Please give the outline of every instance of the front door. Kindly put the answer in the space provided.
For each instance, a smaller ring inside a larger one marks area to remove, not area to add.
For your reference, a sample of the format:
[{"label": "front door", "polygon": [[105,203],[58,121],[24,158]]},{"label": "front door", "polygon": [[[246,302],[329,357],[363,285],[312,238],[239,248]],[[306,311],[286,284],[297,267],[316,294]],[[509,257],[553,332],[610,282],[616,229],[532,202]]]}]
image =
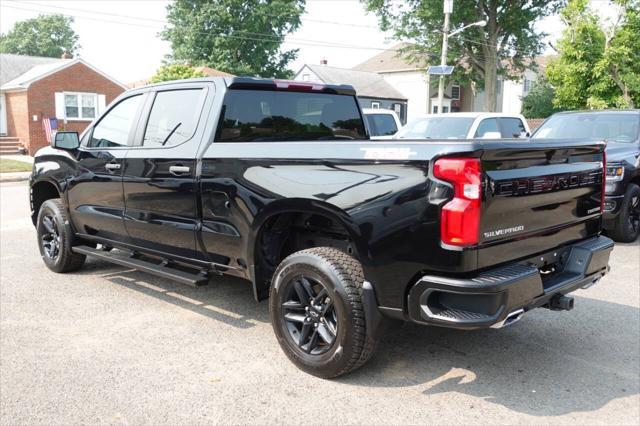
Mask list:
[{"label": "front door", "polygon": [[128,153],[124,161],[123,182],[126,209],[125,214],[125,226],[133,244],[152,251],[190,258],[200,256],[196,244],[196,232],[199,221],[197,211],[196,158],[202,135],[199,123],[208,88],[186,83],[179,88],[151,93],[143,115],[146,119],[136,136],[134,146]]},{"label": "front door", "polygon": [[143,95],[135,95],[121,101],[109,110],[93,128],[87,130],[83,136],[77,159],[77,174],[69,180],[68,199],[72,219],[76,232],[97,238],[124,241],[128,239],[123,223],[124,203],[122,180],[123,160],[131,141],[142,104]]}]

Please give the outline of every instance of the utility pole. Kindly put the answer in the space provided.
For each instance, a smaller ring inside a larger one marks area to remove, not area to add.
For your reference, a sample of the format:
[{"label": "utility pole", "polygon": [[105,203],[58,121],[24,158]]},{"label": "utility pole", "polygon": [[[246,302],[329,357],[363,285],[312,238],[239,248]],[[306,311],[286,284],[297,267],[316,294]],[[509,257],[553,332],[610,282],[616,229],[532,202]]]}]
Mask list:
[{"label": "utility pole", "polygon": [[[444,0],[444,11],[445,19],[444,17],[443,37],[441,57],[441,66],[446,66],[447,61],[448,39],[449,35],[448,35],[450,20],[450,16],[453,10],[453,0]],[[443,113],[444,92],[445,86],[445,75],[441,74],[439,79],[438,102],[438,113]]]}]

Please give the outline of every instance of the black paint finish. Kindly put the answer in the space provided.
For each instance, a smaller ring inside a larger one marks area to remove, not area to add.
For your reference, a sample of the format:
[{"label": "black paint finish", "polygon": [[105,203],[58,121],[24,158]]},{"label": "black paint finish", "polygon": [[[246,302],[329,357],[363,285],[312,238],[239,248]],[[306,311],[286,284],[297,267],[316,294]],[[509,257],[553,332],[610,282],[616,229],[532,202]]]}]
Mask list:
[{"label": "black paint finish", "polygon": [[[222,100],[228,82],[223,79],[204,79],[183,83],[152,86],[122,95],[179,87],[206,87],[208,91],[194,137],[180,146],[164,148],[140,147],[140,125],[128,149],[94,152],[83,147],[72,153],[48,149],[37,156],[33,182],[51,179],[67,199],[74,227],[79,234],[108,238],[139,250],[211,267],[225,265],[228,273],[253,280],[263,228],[278,215],[288,213],[309,213],[328,218],[345,232],[382,307],[406,312],[407,290],[426,273],[470,278],[485,269],[514,261],[597,235],[600,229],[600,204],[603,143],[547,141],[533,145],[521,140],[411,141],[392,142],[338,141],[225,143],[214,141]],[[467,248],[444,247],[440,240],[440,209],[453,195],[451,184],[436,180],[431,172],[434,161],[443,156],[480,158],[483,169],[483,203],[480,245]],[[484,237],[484,232],[523,227],[518,231],[505,235]],[[112,174],[103,168],[110,162],[119,162],[122,174]],[[189,170],[177,175],[170,170],[177,165]],[[149,100],[141,114],[149,114]]]}]

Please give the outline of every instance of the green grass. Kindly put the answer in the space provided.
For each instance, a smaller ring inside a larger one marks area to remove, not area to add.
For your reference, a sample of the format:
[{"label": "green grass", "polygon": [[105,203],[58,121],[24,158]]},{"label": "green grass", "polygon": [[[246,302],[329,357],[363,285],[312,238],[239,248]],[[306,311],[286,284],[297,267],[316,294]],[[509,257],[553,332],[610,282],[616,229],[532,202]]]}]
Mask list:
[{"label": "green grass", "polygon": [[0,158],[0,173],[15,172],[30,172],[32,169],[32,164],[20,161],[5,159]]}]

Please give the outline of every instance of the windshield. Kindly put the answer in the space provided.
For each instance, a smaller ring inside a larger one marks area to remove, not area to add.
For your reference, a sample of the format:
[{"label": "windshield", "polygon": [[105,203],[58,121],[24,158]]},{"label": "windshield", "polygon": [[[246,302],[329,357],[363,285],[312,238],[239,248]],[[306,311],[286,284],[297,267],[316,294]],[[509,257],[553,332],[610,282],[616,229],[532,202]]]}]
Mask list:
[{"label": "windshield", "polygon": [[474,121],[474,118],[468,117],[455,117],[432,117],[415,119],[411,121],[398,132],[395,138],[406,139],[466,139],[470,128]]},{"label": "windshield", "polygon": [[622,113],[618,114],[612,113],[605,113],[601,114],[593,113],[585,113],[581,114],[561,114],[553,116],[544,123],[535,133],[532,137],[534,139],[602,139],[617,142],[632,142],[638,139],[640,123],[640,117],[638,114]]}]

